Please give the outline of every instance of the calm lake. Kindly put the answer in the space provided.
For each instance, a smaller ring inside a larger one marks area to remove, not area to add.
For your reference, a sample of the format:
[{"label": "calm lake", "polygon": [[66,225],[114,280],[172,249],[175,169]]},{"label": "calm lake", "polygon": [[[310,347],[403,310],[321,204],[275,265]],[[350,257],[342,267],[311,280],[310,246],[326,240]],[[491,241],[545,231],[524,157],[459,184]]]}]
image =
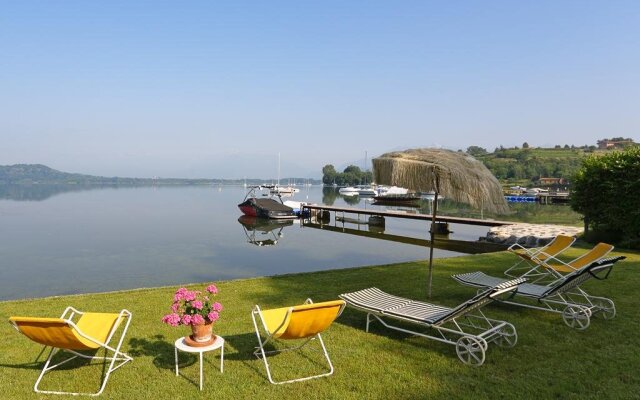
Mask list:
[{"label": "calm lake", "polygon": [[[243,200],[246,190],[241,187],[224,186],[107,188],[85,190],[36,187],[5,187],[0,194],[0,300],[14,299],[148,287],[226,280],[230,279],[400,262],[426,258],[428,250],[424,247],[304,227],[298,221],[285,225],[256,226],[255,221],[238,221],[242,214],[236,206]],[[300,189],[294,200],[341,206],[375,208],[368,200],[343,198],[330,189],[311,187]],[[385,232],[426,239],[428,226],[418,221],[387,219]],[[457,225],[452,225],[451,239],[474,240],[486,234],[488,228]],[[436,249],[434,257],[451,257],[460,253]],[[347,224],[350,228],[366,230],[370,227]]]}]

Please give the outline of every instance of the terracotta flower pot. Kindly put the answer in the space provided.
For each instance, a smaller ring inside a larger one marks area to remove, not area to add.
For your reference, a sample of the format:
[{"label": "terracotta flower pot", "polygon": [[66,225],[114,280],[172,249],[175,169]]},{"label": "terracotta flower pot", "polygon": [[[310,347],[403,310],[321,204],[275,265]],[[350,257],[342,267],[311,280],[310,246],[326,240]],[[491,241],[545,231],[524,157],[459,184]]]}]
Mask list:
[{"label": "terracotta flower pot", "polygon": [[197,342],[206,342],[212,339],[212,328],[213,322],[209,322],[207,323],[195,325],[191,325],[192,331],[192,339]]}]

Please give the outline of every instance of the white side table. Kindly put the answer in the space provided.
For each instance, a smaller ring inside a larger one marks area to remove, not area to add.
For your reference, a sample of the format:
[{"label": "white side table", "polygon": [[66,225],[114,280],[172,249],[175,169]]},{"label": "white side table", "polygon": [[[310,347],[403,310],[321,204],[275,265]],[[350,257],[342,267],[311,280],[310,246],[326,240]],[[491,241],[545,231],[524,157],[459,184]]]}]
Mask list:
[{"label": "white side table", "polygon": [[220,372],[223,373],[224,351],[224,338],[218,335],[215,340],[211,345],[200,347],[194,347],[187,345],[184,341],[185,337],[181,337],[175,341],[175,358],[176,376],[179,376],[178,361],[178,350],[191,353],[199,353],[200,391],[203,387],[203,353],[206,352],[215,350],[219,348],[220,350]]}]

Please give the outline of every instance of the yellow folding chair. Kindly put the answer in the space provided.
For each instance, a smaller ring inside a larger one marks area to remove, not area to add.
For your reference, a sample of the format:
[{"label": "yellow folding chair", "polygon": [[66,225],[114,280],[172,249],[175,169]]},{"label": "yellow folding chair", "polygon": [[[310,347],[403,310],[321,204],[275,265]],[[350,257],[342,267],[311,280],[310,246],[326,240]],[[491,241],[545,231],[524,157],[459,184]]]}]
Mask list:
[{"label": "yellow folding chair", "polygon": [[[508,250],[518,256],[521,259],[503,273],[511,277],[516,277],[521,276],[522,272],[514,272],[525,270],[525,272],[535,269],[541,264],[543,264],[549,259],[555,257],[571,246],[577,238],[564,235],[559,235],[546,245],[538,248],[528,248],[516,243],[510,246]],[[520,264],[525,263],[525,265]]]},{"label": "yellow folding chair", "polygon": [[[124,309],[119,313],[95,313],[81,312],[71,307],[67,307],[60,318],[9,317],[9,322],[20,332],[32,340],[45,346],[40,354],[50,347],[49,355],[41,372],[34,386],[34,391],[39,393],[83,395],[97,396],[102,393],[111,373],[126,363],[133,360],[130,356],[120,351],[125,335],[130,323],[132,314]],[[98,392],[94,393],[82,393],[39,390],[38,386],[45,373],[78,357],[89,359],[100,359],[110,363]],[[50,367],[51,359],[60,350],[65,351],[74,355]],[[126,319],[126,323],[115,348],[109,345],[120,325]],[[105,349],[106,355],[102,357],[81,353],[84,352],[96,352],[101,349]],[[109,352],[113,353],[110,357]]]},{"label": "yellow folding chair", "polygon": [[569,262],[564,262],[554,257],[551,258],[542,265],[544,268],[549,269],[562,274],[570,273],[605,257],[614,249],[614,246],[606,243],[599,243],[590,250],[584,254]]},{"label": "yellow folding chair", "polygon": [[[265,310],[261,310],[257,304],[252,311],[252,317],[259,344],[253,355],[263,358],[269,381],[273,384],[280,384],[306,380],[326,376],[333,374],[334,369],[320,334],[327,329],[342,312],[346,303],[342,300],[313,303],[310,298],[302,305]],[[277,382],[273,380],[266,355],[291,350],[298,350],[317,337],[330,369],[327,373]],[[264,346],[269,342],[276,339],[285,340],[306,339],[303,343],[295,347],[271,351],[265,351]],[[266,334],[266,340],[262,340],[256,316],[260,318],[261,325]]]}]

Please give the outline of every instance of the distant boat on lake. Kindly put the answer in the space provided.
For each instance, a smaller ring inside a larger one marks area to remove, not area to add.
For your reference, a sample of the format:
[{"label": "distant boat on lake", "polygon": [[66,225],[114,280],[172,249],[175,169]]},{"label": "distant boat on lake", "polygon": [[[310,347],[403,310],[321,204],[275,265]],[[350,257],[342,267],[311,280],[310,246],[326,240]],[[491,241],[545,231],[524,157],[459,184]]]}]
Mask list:
[{"label": "distant boat on lake", "polygon": [[343,195],[352,196],[360,194],[358,188],[351,186],[347,186],[349,187],[343,187],[338,190],[339,193]]}]

